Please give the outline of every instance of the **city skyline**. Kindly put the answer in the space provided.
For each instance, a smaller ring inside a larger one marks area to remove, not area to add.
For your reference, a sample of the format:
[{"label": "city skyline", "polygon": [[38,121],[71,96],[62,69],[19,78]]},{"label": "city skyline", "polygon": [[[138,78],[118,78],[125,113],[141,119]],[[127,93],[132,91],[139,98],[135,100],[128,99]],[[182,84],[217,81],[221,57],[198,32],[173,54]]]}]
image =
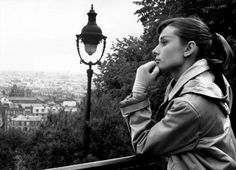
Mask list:
[{"label": "city skyline", "polygon": [[107,40],[107,47],[104,56],[109,52],[112,42],[115,42],[116,38],[121,39],[130,35],[135,36],[140,36],[143,32],[143,26],[138,20],[138,16],[133,14],[138,8],[138,6],[132,3],[132,0],[123,0],[119,1],[113,0],[60,0],[44,0],[40,1],[36,0],[0,0],[0,56],[1,60],[0,65],[0,71],[36,71],[73,73],[86,74],[87,66],[80,64],[80,62],[75,43],[76,39],[75,35],[81,33],[81,29],[87,24],[88,18],[87,14],[93,4],[95,12],[97,12],[97,25],[103,30],[103,34],[108,37]]}]

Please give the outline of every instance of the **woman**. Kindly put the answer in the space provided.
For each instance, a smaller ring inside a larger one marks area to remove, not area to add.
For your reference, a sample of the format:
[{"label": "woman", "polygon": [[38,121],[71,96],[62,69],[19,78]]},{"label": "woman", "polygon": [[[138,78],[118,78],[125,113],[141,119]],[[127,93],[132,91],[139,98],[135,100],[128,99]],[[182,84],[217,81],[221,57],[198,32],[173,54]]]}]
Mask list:
[{"label": "woman", "polygon": [[[207,169],[218,170],[229,169],[236,169],[236,141],[231,126],[229,117],[232,103],[232,92],[229,84],[223,75],[230,71],[233,60],[233,54],[232,50],[224,38],[219,34],[210,32],[209,28],[199,19],[188,17],[186,18],[174,18],[162,22],[158,28],[159,38],[159,43],[153,51],[155,57],[155,61],[148,62],[138,68],[133,88],[132,95],[128,96],[125,100],[121,101],[121,112],[127,123],[131,135],[132,145],[137,154],[142,154],[165,155],[168,160],[167,169],[187,170],[192,169],[200,170]],[[149,84],[154,81],[161,72],[168,72],[172,74],[173,78],[166,90],[164,101],[159,108],[158,112],[165,115],[158,123],[152,119],[152,115],[146,90]]]}]

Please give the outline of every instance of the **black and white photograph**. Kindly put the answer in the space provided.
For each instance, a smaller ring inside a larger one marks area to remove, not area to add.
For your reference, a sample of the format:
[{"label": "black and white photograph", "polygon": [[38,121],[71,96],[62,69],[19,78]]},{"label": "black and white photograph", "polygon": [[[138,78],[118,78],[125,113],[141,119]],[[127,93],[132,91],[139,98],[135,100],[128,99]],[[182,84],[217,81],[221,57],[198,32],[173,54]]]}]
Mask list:
[{"label": "black and white photograph", "polygon": [[0,0],[0,170],[236,170],[236,55],[236,0]]}]

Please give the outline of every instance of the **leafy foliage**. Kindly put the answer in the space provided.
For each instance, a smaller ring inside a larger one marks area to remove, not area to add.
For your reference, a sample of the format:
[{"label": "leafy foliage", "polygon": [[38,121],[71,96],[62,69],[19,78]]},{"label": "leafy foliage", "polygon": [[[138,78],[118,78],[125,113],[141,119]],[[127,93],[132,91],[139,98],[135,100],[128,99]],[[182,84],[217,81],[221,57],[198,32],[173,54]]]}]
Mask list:
[{"label": "leafy foliage", "polygon": [[134,37],[128,37],[130,38],[125,38],[122,40],[118,40],[117,38],[117,43],[113,45],[111,49],[113,52],[112,54],[108,54],[105,61],[99,65],[100,74],[97,74],[97,78],[94,81],[96,88],[96,93],[99,94],[106,93],[110,93],[112,97],[112,98],[123,97],[128,93],[130,92],[131,85],[134,80],[135,70],[136,70],[136,66],[139,65],[144,62],[142,56],[142,50],[143,42],[141,39]]},{"label": "leafy foliage", "polygon": [[120,157],[132,154],[132,148],[128,146],[130,146],[130,142],[129,137],[126,126],[120,116],[116,115],[111,115],[113,116],[106,116],[102,118],[102,121],[98,119],[94,121],[93,122],[92,126],[91,143],[91,151],[90,149],[91,154],[98,158],[101,160],[118,157]]},{"label": "leafy foliage", "polygon": [[16,160],[16,157],[19,152],[18,148],[20,148],[24,142],[25,141],[25,137],[21,131],[15,130],[8,130],[6,131],[0,130],[0,169],[5,170],[12,170],[16,168],[15,164]]},{"label": "leafy foliage", "polygon": [[18,169],[40,169],[52,167],[59,167],[82,162],[83,147],[82,149],[79,135],[81,137],[81,128],[82,122],[77,116],[72,114],[68,114],[62,111],[59,115],[49,115],[48,119],[45,124],[42,124],[40,128],[36,131],[34,131],[28,134],[28,138],[24,141],[24,145],[20,148],[22,153],[18,155]]}]

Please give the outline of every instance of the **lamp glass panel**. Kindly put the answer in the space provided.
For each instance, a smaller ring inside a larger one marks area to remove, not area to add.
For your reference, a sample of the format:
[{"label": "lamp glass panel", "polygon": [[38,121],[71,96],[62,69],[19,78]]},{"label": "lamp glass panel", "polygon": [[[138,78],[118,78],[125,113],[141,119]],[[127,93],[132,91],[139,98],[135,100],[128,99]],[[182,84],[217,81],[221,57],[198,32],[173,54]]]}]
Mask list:
[{"label": "lamp glass panel", "polygon": [[85,44],[85,50],[89,56],[90,55],[91,55],[95,53],[97,49],[97,45],[93,44]]}]

